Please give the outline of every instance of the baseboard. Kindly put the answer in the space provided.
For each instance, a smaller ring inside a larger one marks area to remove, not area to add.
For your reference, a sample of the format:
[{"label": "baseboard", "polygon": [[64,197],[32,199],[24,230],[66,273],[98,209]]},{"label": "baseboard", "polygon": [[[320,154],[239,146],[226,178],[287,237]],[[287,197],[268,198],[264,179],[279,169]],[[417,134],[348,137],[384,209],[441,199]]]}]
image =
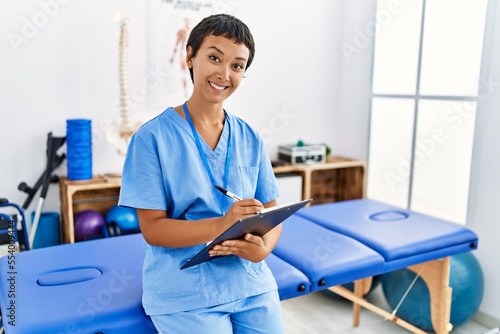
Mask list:
[{"label": "baseboard", "polygon": [[479,311],[474,315],[473,319],[477,322],[483,325],[488,328],[496,328],[500,327],[500,319],[497,319],[481,311]]}]

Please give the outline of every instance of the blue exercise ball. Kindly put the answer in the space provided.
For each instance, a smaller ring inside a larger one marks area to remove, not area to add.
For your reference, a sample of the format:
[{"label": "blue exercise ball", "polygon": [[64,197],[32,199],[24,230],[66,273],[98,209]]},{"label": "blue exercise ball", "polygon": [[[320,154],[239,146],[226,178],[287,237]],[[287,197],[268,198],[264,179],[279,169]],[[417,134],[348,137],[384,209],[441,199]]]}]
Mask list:
[{"label": "blue exercise ball", "polygon": [[93,210],[85,210],[75,214],[74,219],[74,232],[76,241],[80,241],[97,238],[102,236],[102,227],[106,224],[103,216],[100,212]]},{"label": "blue exercise ball", "polygon": [[[450,257],[450,268],[449,285],[452,289],[452,297],[450,321],[454,328],[458,327],[471,319],[478,310],[483,298],[484,290],[484,278],[483,273],[478,261],[472,253],[463,253]],[[430,296],[427,286],[423,280],[419,277],[401,305],[396,314],[398,317],[411,323],[425,331],[433,331],[430,313]],[[396,308],[407,289],[416,276],[415,272],[405,269],[403,269],[382,275],[382,286],[385,297],[388,303],[393,310]]]},{"label": "blue exercise ball", "polygon": [[123,207],[116,205],[109,210],[106,215],[106,223],[116,223],[121,231],[122,232],[134,232],[139,231],[139,223],[136,211],[134,208]]}]

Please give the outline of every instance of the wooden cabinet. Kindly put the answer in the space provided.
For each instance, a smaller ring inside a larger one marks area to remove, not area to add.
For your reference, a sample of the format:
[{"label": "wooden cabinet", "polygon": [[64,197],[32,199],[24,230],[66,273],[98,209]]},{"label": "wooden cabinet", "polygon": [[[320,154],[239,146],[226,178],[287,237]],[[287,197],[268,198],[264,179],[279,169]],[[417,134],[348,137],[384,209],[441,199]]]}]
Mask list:
[{"label": "wooden cabinet", "polygon": [[[303,180],[302,199],[313,198],[312,205],[365,197],[365,162],[341,157],[329,157],[326,163],[307,165],[282,165],[274,168],[275,174],[286,173],[296,173],[302,176]],[[63,243],[71,243],[75,242],[74,231],[74,215],[84,210],[96,210],[104,214],[118,202],[121,180],[120,175],[112,176],[96,176],[90,180],[76,181],[69,180],[64,177],[60,177],[60,190]]]},{"label": "wooden cabinet", "polygon": [[306,199],[313,198],[311,205],[361,198],[365,197],[365,175],[366,165],[364,161],[358,160],[354,160],[342,157],[329,157],[326,162],[321,164],[301,165],[287,165],[274,167],[275,174],[284,173],[297,173],[301,175],[303,179],[302,199]]},{"label": "wooden cabinet", "polygon": [[119,194],[121,182],[121,178],[118,176],[109,177],[105,176],[96,176],[89,180],[85,180],[77,181],[69,180],[65,177],[60,177],[60,196],[61,206],[63,243],[71,243],[75,242],[74,229],[74,215],[79,212],[86,210],[95,210],[101,212],[104,216],[108,210],[118,203]]}]

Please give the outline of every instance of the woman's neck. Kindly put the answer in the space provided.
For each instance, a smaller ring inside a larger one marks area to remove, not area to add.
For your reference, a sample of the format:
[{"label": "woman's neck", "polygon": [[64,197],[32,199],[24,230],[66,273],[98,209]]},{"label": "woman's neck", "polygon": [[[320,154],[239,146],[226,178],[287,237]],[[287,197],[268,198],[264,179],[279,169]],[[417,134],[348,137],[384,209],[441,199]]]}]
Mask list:
[{"label": "woman's neck", "polygon": [[192,97],[186,102],[192,121],[196,125],[207,127],[216,126],[224,123],[225,116],[222,104],[215,104],[201,103]]},{"label": "woman's neck", "polygon": [[194,99],[190,98],[186,103],[187,108],[191,119],[196,129],[200,135],[210,147],[214,151],[220,139],[224,127],[225,115],[221,105],[213,105],[205,103],[201,104],[197,103]]}]

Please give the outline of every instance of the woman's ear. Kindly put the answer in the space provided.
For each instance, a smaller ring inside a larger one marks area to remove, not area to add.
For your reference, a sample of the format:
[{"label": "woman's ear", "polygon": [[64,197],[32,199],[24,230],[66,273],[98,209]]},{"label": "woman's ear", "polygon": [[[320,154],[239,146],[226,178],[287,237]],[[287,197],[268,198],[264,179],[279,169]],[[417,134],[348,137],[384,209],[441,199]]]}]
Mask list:
[{"label": "woman's ear", "polygon": [[193,50],[191,45],[188,45],[186,51],[186,63],[188,68],[192,68],[192,52]]}]

